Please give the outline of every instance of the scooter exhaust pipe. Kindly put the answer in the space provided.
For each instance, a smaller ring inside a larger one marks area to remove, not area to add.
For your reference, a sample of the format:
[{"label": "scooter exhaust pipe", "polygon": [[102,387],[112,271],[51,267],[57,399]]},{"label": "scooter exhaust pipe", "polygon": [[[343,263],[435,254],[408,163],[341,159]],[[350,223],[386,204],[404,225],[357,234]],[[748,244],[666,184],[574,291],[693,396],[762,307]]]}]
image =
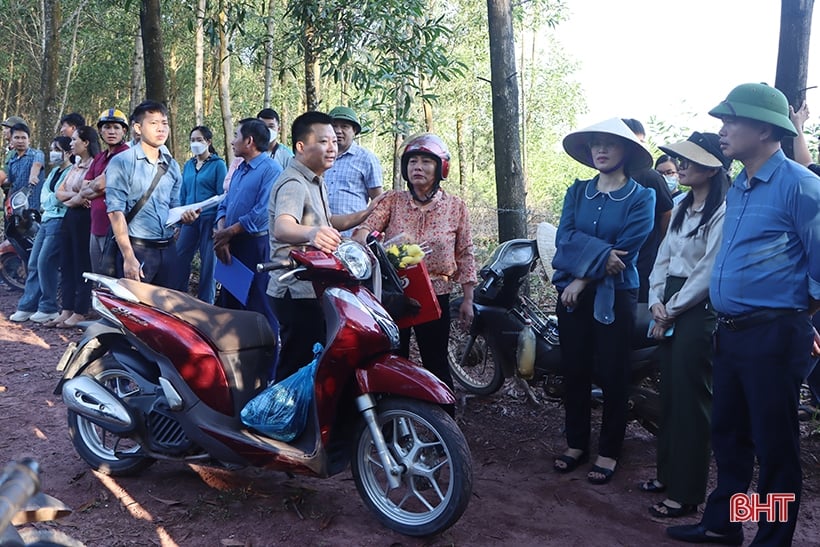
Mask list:
[{"label": "scooter exhaust pipe", "polygon": [[134,430],[134,422],[126,407],[106,388],[94,379],[87,376],[78,376],[68,381],[63,385],[62,398],[68,409],[113,432],[120,433],[126,433]]}]

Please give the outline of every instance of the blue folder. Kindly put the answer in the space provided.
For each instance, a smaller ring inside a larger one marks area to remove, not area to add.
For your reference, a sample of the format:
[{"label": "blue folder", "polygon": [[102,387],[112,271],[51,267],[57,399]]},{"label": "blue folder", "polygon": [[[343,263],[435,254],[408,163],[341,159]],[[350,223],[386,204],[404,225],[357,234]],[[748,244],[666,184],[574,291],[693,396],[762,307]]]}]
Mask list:
[{"label": "blue folder", "polygon": [[223,289],[227,290],[245,306],[246,306],[250,288],[254,278],[254,272],[251,270],[235,257],[232,257],[231,264],[225,264],[217,258],[214,277],[222,285]]}]

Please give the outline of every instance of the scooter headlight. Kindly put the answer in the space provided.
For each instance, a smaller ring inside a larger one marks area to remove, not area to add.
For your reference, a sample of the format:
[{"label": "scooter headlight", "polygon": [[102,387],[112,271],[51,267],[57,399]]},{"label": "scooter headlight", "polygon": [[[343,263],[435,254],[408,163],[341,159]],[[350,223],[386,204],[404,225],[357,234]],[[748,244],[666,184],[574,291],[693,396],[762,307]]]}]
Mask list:
[{"label": "scooter headlight", "polygon": [[370,278],[372,274],[372,266],[371,257],[362,245],[357,242],[351,240],[347,240],[340,244],[335,253],[335,254],[354,278],[358,280],[364,280]]}]

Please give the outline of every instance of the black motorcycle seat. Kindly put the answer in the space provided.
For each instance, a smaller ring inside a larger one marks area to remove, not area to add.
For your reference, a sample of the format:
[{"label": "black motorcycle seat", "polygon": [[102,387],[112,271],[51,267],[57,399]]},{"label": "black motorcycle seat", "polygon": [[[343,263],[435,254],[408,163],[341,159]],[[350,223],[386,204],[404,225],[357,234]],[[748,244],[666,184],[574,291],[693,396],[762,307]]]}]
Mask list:
[{"label": "black motorcycle seat", "polygon": [[183,292],[123,278],[117,282],[135,295],[141,303],[158,309],[188,323],[209,339],[220,352],[234,352],[244,349],[275,345],[277,339],[266,318],[261,314],[253,311],[231,310],[211,305]]}]

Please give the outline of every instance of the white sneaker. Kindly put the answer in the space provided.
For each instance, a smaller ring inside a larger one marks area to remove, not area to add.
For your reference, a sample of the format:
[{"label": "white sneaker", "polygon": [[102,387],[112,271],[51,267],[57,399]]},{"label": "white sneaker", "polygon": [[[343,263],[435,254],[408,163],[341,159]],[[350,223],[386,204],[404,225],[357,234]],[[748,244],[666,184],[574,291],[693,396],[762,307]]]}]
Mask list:
[{"label": "white sneaker", "polygon": [[24,322],[30,319],[34,314],[34,312],[29,312],[20,310],[16,310],[8,319],[13,322]]},{"label": "white sneaker", "polygon": [[43,323],[54,319],[60,315],[56,312],[48,313],[38,311],[29,317],[30,321],[38,323]]}]

